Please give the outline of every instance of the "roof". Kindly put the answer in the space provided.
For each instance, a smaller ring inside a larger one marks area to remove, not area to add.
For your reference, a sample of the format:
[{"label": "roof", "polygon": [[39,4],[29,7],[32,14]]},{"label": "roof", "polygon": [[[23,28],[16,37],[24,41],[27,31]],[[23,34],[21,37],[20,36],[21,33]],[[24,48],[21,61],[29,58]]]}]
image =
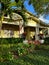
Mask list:
[{"label": "roof", "polygon": [[[23,19],[20,15],[16,13],[12,13],[12,20],[17,21],[18,20],[22,20]],[[5,16],[4,19],[10,19],[9,14],[6,18]]]},{"label": "roof", "polygon": [[31,16],[27,18],[31,18],[38,23],[42,24],[44,26],[49,27],[49,24],[46,23],[41,20],[36,16],[32,14],[32,13],[25,10],[25,12],[26,12],[31,15]]},{"label": "roof", "polygon": [[[30,15],[30,16],[26,19],[31,18],[36,22],[44,26],[49,27],[49,24],[46,23],[41,20],[36,16],[32,14],[33,13],[26,11],[28,10],[23,10]],[[19,20],[22,20],[23,19],[19,14],[13,13],[12,20],[13,18],[13,21],[17,20],[15,21]],[[10,19],[9,17],[5,17],[5,18]],[[24,15],[25,15],[25,14],[24,13]]]}]

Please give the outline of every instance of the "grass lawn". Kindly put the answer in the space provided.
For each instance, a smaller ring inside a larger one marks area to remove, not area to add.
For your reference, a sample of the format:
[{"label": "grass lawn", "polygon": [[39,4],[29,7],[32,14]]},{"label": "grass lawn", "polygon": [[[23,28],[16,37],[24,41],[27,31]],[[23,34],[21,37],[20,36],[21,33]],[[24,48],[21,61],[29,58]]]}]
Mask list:
[{"label": "grass lawn", "polygon": [[[15,59],[3,62],[0,62],[0,65],[49,65],[49,50],[43,50],[39,49],[41,50],[34,50],[33,52],[26,55],[21,56],[16,59],[15,57]],[[7,52],[8,52],[8,51],[7,50]]]}]

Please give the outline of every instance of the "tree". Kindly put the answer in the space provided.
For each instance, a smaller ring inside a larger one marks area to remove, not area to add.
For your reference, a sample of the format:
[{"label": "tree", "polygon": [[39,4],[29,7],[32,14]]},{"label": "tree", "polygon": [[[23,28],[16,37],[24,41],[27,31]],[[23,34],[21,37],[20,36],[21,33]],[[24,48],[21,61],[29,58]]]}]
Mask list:
[{"label": "tree", "polygon": [[29,6],[31,3],[34,7],[35,12],[36,11],[38,15],[41,14],[46,14],[44,15],[49,14],[49,0],[29,0]]},{"label": "tree", "polygon": [[4,16],[9,14],[9,15],[11,19],[12,11],[12,10],[9,5],[10,5],[11,1],[9,0],[0,0],[1,5],[0,16],[0,37],[1,35],[2,24],[3,19],[4,21]]}]

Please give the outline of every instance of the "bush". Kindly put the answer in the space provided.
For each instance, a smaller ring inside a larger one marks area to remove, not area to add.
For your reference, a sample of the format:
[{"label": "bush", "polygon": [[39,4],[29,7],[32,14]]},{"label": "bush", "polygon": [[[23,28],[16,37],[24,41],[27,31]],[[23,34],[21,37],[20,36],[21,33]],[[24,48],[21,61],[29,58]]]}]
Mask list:
[{"label": "bush", "polygon": [[47,44],[45,45],[49,44],[49,37],[45,37],[47,38],[44,38],[44,44]]},{"label": "bush", "polygon": [[45,50],[49,51],[49,45],[36,45],[35,48],[35,50]]},{"label": "bush", "polygon": [[35,50],[40,50],[41,49],[41,45],[36,45],[35,48]]},{"label": "bush", "polygon": [[6,44],[9,43],[7,44],[12,43],[22,43],[23,41],[23,39],[21,38],[0,38],[0,43],[2,44]]},{"label": "bush", "polygon": [[0,44],[0,61],[6,61],[13,60],[18,57],[24,55],[25,55],[33,51],[35,47],[35,45],[33,44],[26,44],[22,43],[19,43],[15,44]]},{"label": "bush", "polygon": [[13,60],[13,56],[9,49],[9,48],[2,46],[0,52],[0,61],[4,62],[3,61]]},{"label": "bush", "polygon": [[25,45],[23,43],[19,43],[16,45],[14,45],[10,47],[12,52],[15,54],[13,55],[17,55],[20,56],[27,53],[27,49]]}]

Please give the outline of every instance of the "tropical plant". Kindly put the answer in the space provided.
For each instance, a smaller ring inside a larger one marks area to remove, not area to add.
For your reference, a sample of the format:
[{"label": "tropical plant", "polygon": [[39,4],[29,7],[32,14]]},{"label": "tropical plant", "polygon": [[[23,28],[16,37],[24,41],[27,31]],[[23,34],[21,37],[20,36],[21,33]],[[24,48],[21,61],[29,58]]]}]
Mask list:
[{"label": "tropical plant", "polygon": [[29,0],[29,5],[32,4],[34,8],[34,9],[37,13],[38,14],[49,14],[49,0]]},{"label": "tropical plant", "polygon": [[[4,20],[4,17],[5,15],[9,15],[11,19],[11,15],[12,15],[12,9],[10,7],[11,0],[0,0],[0,4],[1,4],[1,12],[0,12],[0,34],[1,34],[2,22]],[[1,35],[0,36],[1,36]]]}]

